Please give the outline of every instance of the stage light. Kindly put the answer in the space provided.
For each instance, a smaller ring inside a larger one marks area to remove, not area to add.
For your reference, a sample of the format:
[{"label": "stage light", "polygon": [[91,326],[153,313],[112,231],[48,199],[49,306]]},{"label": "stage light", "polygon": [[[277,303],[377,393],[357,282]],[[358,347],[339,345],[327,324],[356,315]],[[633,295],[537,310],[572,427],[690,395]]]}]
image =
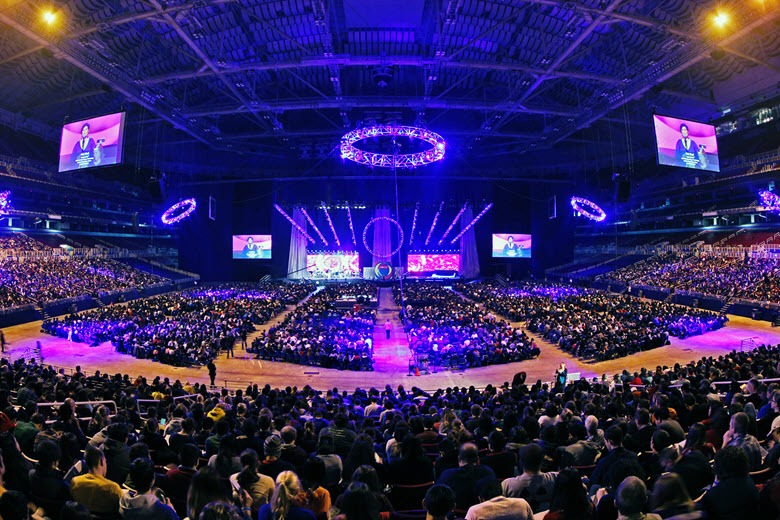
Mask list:
[{"label": "stage light", "polygon": [[191,215],[195,210],[197,206],[195,198],[189,198],[181,201],[173,205],[166,210],[161,217],[162,222],[167,225],[172,225],[181,221]]},{"label": "stage light", "polygon": [[450,244],[453,244],[479,221],[493,206],[493,203],[491,202],[464,228],[462,229],[460,233],[453,238],[450,242]]},{"label": "stage light", "polygon": [[417,202],[415,207],[410,235],[409,236],[410,246],[412,243],[414,238],[414,234],[417,222],[419,206],[419,202]]},{"label": "stage light", "polygon": [[46,24],[51,25],[56,22],[57,18],[57,14],[53,11],[49,9],[43,12],[42,15],[43,20]]},{"label": "stage light", "polygon": [[593,201],[580,197],[575,196],[571,198],[570,203],[573,209],[582,216],[594,221],[600,222],[606,219],[606,214],[604,210]]},{"label": "stage light", "polygon": [[435,215],[430,229],[425,241],[425,245],[427,246],[430,240],[432,234],[442,210],[444,202],[442,201],[440,204],[439,208]]},{"label": "stage light", "polygon": [[722,29],[730,22],[730,17],[727,12],[722,11],[718,11],[713,18],[713,22],[715,26]]},{"label": "stage light", "polygon": [[449,234],[455,225],[458,221],[465,210],[468,204],[466,202],[457,214],[452,222],[445,232],[440,240],[439,239],[438,245],[440,246]]},{"label": "stage light", "polygon": [[297,223],[277,204],[274,204],[274,208],[291,223],[291,225],[297,229],[310,243],[315,243],[314,239]]},{"label": "stage light", "polygon": [[307,220],[309,224],[313,227],[315,231],[326,246],[330,246],[328,242],[323,235],[305,209],[306,208],[301,208],[302,213]]},{"label": "stage light", "polygon": [[323,202],[322,208],[325,213],[329,226],[333,234],[335,242],[338,247],[341,247],[340,241],[338,237],[333,224],[331,218],[329,214],[328,208]]},{"label": "stage light", "polygon": [[346,209],[348,217],[348,221],[352,239],[353,245],[357,247],[356,237],[354,229],[352,217],[350,208],[348,204],[348,202],[346,208]]}]

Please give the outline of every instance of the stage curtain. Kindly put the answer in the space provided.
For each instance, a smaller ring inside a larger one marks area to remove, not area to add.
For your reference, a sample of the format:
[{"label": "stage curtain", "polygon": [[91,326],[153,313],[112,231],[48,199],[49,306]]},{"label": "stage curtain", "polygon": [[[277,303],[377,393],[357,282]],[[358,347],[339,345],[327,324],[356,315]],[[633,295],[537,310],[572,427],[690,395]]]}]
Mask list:
[{"label": "stage curtain", "polygon": [[[375,254],[372,259],[372,266],[381,261],[391,261],[390,257],[385,256],[392,251],[392,243],[398,232],[395,226],[386,220],[378,220],[373,225],[373,242],[371,248]],[[374,217],[390,217],[390,211],[386,208],[376,208]],[[384,256],[376,256],[379,255],[386,255]]]},{"label": "stage curtain", "polygon": [[[288,265],[288,278],[295,279],[307,278],[308,274],[306,270],[307,240],[294,226],[291,226],[291,232],[290,247]],[[302,229],[307,230],[307,222],[301,210],[297,208],[293,210],[292,218]]]},{"label": "stage curtain", "polygon": [[[460,274],[466,278],[475,278],[479,276],[480,270],[476,242],[475,229],[473,227],[460,237]],[[470,205],[464,211],[461,218],[461,230],[465,228],[473,219],[473,211]]]}]

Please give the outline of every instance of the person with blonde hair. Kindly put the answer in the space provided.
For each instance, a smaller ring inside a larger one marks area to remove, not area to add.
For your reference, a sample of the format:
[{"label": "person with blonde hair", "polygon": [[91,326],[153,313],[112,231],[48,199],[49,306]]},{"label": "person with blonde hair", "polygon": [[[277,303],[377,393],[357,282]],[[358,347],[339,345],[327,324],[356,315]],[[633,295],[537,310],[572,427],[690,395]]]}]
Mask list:
[{"label": "person with blonde hair", "polygon": [[258,520],[315,520],[315,516],[312,511],[304,507],[306,498],[305,492],[297,475],[291,471],[282,471],[277,477],[275,483],[275,488],[269,503],[262,505],[258,512]]}]

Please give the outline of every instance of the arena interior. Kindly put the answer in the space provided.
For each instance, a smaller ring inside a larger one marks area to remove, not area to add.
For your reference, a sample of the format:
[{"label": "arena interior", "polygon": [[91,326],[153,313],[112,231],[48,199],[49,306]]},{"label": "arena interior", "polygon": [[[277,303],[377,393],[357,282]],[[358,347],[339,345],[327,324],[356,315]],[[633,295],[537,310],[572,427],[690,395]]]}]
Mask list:
[{"label": "arena interior", "polygon": [[71,520],[227,520],[780,519],[780,146],[780,2],[776,0],[33,0],[2,2],[0,20],[0,519]]}]

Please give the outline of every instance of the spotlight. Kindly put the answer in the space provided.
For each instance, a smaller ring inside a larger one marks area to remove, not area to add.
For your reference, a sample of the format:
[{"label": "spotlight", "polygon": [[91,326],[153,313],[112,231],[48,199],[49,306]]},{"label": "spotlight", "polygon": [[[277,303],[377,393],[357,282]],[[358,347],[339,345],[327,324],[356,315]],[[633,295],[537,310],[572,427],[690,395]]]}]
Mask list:
[{"label": "spotlight", "polygon": [[53,24],[56,20],[57,19],[57,15],[53,10],[47,9],[49,10],[44,11],[42,15],[42,17],[45,23],[49,25]]},{"label": "spotlight", "polygon": [[729,15],[722,11],[718,11],[715,15],[713,19],[715,26],[722,29],[729,23],[730,19]]}]

